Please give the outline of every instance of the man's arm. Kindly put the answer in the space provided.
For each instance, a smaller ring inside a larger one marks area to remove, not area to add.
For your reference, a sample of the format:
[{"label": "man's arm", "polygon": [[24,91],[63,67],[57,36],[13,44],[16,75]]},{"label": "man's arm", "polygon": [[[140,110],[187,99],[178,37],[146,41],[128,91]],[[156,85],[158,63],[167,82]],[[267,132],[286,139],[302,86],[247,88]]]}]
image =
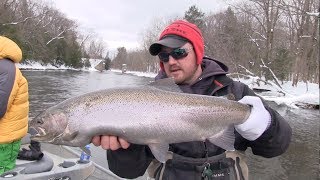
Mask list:
[{"label": "man's arm", "polygon": [[283,154],[287,149],[288,148],[291,141],[292,131],[290,126],[289,125],[280,114],[271,108],[270,107],[266,107],[266,108],[269,112],[271,116],[271,120],[272,120],[269,128],[256,140],[249,143],[249,145],[252,149],[253,154],[260,155],[264,157],[269,158],[277,156]]},{"label": "man's arm", "polygon": [[15,71],[16,71],[14,63],[12,61],[5,59],[0,59],[0,119],[3,117],[7,110],[9,104],[8,103],[9,97],[11,93],[13,86],[15,78]]},{"label": "man's arm", "polygon": [[[292,132],[291,128],[289,125],[280,114],[271,108],[263,101],[264,106],[266,110],[270,113],[271,118],[271,122],[267,129],[263,132],[261,136],[254,140],[250,141],[244,138],[237,132],[236,135],[236,140],[235,145],[236,149],[244,150],[248,147],[251,147],[253,154],[262,156],[268,158],[274,157],[280,155],[286,151],[289,145],[291,140]],[[244,91],[244,96],[256,96],[256,94],[249,88],[246,85]]]}]

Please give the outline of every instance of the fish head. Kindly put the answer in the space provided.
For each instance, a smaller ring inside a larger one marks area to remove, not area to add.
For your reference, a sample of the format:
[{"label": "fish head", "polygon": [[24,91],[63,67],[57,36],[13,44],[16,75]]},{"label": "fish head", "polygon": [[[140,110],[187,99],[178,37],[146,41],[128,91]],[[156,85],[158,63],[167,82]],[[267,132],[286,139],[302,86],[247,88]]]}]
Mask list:
[{"label": "fish head", "polygon": [[49,110],[45,111],[37,116],[30,122],[29,127],[29,132],[31,135],[31,140],[42,142],[54,143],[55,144],[54,142],[59,141],[68,125],[68,119],[66,115],[63,111],[63,110],[56,109],[52,111]]}]

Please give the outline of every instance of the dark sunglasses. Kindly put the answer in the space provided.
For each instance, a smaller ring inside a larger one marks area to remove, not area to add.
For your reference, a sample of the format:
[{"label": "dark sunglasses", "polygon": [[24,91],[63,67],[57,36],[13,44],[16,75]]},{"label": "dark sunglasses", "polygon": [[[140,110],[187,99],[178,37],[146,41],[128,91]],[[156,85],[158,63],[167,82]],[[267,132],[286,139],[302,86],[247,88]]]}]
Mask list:
[{"label": "dark sunglasses", "polygon": [[178,60],[183,58],[187,56],[188,56],[188,52],[190,51],[187,51],[192,49],[192,47],[189,48],[179,48],[175,49],[172,51],[168,53],[169,52],[160,52],[158,55],[159,59],[163,62],[165,63],[169,61],[169,56],[171,56],[175,59]]}]

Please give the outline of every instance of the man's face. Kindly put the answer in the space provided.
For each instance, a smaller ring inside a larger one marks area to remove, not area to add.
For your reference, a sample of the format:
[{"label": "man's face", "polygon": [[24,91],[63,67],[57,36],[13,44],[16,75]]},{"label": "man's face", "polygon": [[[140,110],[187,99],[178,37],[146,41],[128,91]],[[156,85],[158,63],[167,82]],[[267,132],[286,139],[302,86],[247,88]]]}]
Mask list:
[{"label": "man's face", "polygon": [[173,77],[176,84],[192,84],[201,74],[201,66],[197,64],[196,55],[191,44],[190,43],[186,43],[185,45],[177,49],[174,49],[163,46],[161,52],[158,54],[163,53],[169,53],[173,51],[174,50],[183,49],[187,52],[187,56],[181,58],[174,59],[171,54],[169,57],[169,59],[167,62],[163,62],[165,73],[166,73],[168,77]]}]

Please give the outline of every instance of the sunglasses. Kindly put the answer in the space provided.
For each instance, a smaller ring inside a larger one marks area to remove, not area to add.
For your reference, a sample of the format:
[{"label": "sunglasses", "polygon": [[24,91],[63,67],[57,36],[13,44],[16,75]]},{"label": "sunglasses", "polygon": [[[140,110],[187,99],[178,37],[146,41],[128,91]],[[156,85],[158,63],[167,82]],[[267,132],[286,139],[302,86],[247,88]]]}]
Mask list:
[{"label": "sunglasses", "polygon": [[176,60],[182,59],[183,58],[187,56],[188,56],[189,49],[190,50],[194,48],[191,47],[189,48],[179,48],[175,49],[172,51],[168,53],[169,52],[160,52],[158,55],[158,56],[160,60],[161,61],[165,63],[169,61],[169,56],[173,57]]}]

